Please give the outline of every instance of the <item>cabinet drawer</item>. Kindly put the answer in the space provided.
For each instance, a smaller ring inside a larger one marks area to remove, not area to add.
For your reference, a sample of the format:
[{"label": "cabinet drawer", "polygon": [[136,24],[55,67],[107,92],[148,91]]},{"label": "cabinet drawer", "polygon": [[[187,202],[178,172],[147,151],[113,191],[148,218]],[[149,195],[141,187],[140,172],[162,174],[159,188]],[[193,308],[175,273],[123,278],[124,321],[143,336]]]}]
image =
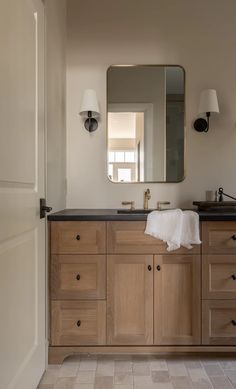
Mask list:
[{"label": "cabinet drawer", "polygon": [[204,345],[236,345],[236,300],[204,300],[202,308],[202,340]]},{"label": "cabinet drawer", "polygon": [[52,241],[51,250],[52,254],[104,254],[106,246],[105,222],[83,221],[74,222],[66,221],[60,222],[51,222],[51,243]]},{"label": "cabinet drawer", "polygon": [[203,242],[202,249],[205,254],[211,253],[220,254],[236,254],[236,222],[226,221],[228,222],[202,222],[202,230]]},{"label": "cabinet drawer", "polygon": [[104,299],[106,296],[106,257],[103,255],[52,255],[51,264],[51,283],[52,299],[56,299],[60,300],[67,299]]},{"label": "cabinet drawer", "polygon": [[204,299],[236,299],[236,255],[204,255],[202,263],[203,264],[202,273],[202,283],[203,291],[202,289]]},{"label": "cabinet drawer", "polygon": [[189,254],[200,253],[200,246],[195,246],[190,250],[183,248],[181,248],[172,252],[167,252],[167,245],[162,241],[145,234],[144,233],[146,222],[132,221],[124,221],[119,222],[107,222],[107,243],[108,247],[107,249],[109,254],[149,254],[153,254],[158,253],[163,254],[168,253],[169,255],[176,254]]},{"label": "cabinet drawer", "polygon": [[52,310],[51,333],[51,345],[88,345],[105,344],[106,338],[106,301],[52,301]]}]

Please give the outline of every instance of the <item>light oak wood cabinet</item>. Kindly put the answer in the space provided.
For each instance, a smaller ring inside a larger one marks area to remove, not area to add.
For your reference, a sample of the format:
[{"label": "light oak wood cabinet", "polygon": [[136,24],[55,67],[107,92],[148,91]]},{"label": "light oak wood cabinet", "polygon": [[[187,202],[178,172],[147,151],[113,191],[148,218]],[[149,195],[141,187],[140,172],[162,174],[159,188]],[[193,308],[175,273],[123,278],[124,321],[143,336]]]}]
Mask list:
[{"label": "light oak wood cabinet", "polygon": [[61,221],[51,223],[50,299],[50,338],[49,363],[59,363],[69,354],[79,352],[163,352],[236,351],[236,284],[236,222],[202,222],[202,245],[194,246],[193,250],[182,249],[169,253],[165,244],[161,241],[144,234],[145,221]]},{"label": "light oak wood cabinet", "polygon": [[107,326],[108,344],[113,345],[140,345],[153,344],[153,255],[109,255],[107,259]]},{"label": "light oak wood cabinet", "polygon": [[201,265],[200,256],[196,255],[156,255],[154,262],[154,343],[164,345],[196,345],[201,343],[201,289],[200,285],[201,271]]}]

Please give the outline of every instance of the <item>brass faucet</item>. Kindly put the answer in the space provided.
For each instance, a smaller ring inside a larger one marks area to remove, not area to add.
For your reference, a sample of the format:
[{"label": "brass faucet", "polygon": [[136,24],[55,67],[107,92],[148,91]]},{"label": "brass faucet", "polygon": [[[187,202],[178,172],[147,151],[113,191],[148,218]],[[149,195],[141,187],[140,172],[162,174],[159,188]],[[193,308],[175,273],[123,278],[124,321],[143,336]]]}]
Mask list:
[{"label": "brass faucet", "polygon": [[144,193],[144,205],[143,207],[146,211],[148,208],[148,199],[149,201],[151,197],[150,190],[151,189],[147,189]]}]

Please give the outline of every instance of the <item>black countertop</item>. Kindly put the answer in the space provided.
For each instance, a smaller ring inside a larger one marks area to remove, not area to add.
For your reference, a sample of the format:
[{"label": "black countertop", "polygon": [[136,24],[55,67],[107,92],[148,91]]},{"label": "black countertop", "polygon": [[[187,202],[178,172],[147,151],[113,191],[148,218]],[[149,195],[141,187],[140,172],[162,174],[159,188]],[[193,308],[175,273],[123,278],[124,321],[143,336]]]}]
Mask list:
[{"label": "black countertop", "polygon": [[[117,209],[64,209],[64,210],[48,215],[48,220],[51,221],[146,221],[147,217],[147,214],[135,213],[137,214],[125,213],[117,213]],[[198,212],[201,221],[236,221],[236,212],[199,212],[195,209],[191,210]]]}]

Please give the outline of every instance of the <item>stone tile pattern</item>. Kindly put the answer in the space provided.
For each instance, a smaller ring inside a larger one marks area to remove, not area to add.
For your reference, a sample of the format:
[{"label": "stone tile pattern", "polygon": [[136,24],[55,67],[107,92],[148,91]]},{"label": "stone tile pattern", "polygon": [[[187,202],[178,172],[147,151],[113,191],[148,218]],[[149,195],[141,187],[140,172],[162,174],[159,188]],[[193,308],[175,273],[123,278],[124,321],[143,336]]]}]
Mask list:
[{"label": "stone tile pattern", "polygon": [[236,388],[236,358],[230,357],[221,358],[185,357],[180,356],[164,358],[159,356],[147,355],[101,355],[97,356],[89,355],[80,355],[67,358],[62,365],[49,365],[37,389],[156,389],[231,389]]}]

